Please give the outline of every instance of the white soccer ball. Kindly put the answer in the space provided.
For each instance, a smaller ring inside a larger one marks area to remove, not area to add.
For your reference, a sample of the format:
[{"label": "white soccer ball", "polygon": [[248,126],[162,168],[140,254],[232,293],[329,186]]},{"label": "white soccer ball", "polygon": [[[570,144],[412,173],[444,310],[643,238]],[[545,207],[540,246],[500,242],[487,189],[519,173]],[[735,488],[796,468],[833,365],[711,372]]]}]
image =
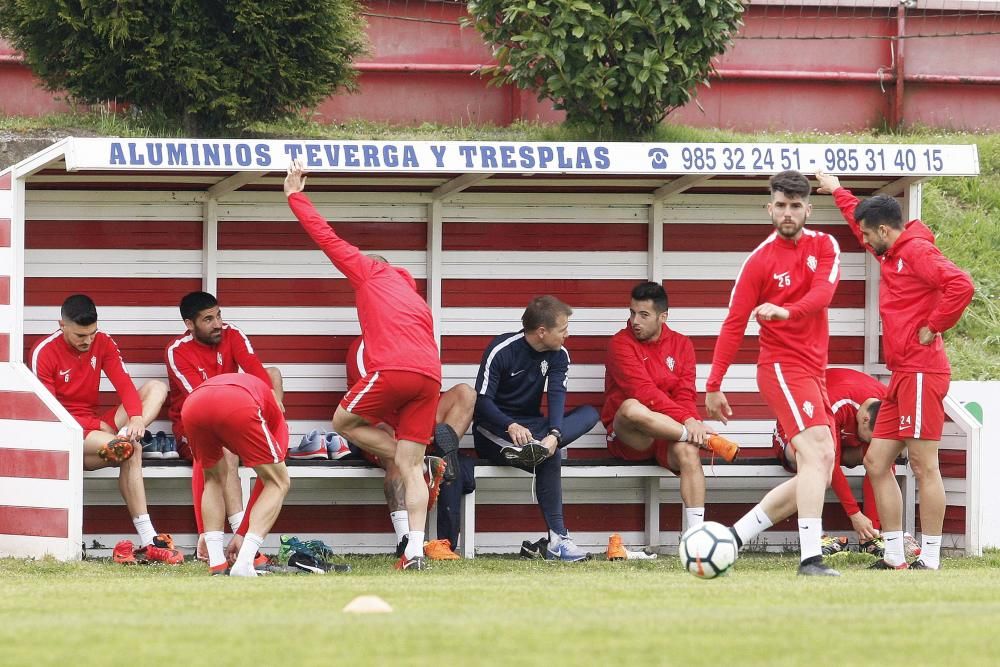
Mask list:
[{"label": "white soccer ball", "polygon": [[679,555],[682,565],[691,573],[699,578],[710,579],[725,574],[737,559],[738,549],[735,538],[729,528],[716,522],[705,522],[688,530],[681,537],[679,548]]}]

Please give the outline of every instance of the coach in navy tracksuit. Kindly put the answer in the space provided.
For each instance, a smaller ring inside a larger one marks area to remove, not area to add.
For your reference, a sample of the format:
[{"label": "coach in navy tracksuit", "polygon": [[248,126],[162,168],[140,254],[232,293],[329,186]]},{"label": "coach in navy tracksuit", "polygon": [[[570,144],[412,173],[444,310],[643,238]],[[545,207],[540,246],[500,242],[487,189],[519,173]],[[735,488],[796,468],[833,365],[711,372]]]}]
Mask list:
[{"label": "coach in navy tracksuit", "polygon": [[[484,352],[476,382],[477,398],[473,428],[475,446],[478,456],[497,464],[517,466],[535,473],[538,502],[549,531],[548,557],[571,561],[581,560],[587,556],[570,539],[563,518],[560,449],[589,431],[599,420],[599,414],[593,406],[582,406],[564,415],[569,355],[563,345],[568,333],[568,321],[573,309],[555,297],[546,295],[534,298],[522,316],[523,330],[496,336]],[[548,415],[541,413],[542,396],[547,384]]]}]

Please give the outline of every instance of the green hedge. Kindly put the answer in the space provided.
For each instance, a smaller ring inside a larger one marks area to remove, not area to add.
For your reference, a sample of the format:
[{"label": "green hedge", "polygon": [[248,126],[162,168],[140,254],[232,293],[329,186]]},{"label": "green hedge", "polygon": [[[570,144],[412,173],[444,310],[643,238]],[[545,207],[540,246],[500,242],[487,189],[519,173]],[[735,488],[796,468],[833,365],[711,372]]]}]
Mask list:
[{"label": "green hedge", "polygon": [[179,121],[192,134],[232,131],[255,121],[267,121],[320,102],[338,87],[353,88],[355,75],[350,62],[366,49],[364,26],[355,0],[179,0],[163,3],[136,0],[0,0],[0,33],[25,55],[28,65],[49,89],[67,91],[72,97],[86,103],[113,101]]}]

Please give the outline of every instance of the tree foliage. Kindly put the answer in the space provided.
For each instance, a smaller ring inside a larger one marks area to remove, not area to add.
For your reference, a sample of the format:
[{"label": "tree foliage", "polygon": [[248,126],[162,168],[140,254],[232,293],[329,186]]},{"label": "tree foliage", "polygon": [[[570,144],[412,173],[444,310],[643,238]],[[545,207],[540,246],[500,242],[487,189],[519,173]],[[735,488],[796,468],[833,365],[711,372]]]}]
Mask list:
[{"label": "tree foliage", "polygon": [[355,74],[350,61],[366,50],[364,26],[355,0],[173,0],[164,3],[145,0],[0,0],[0,33],[25,55],[28,65],[50,90],[63,90],[82,102],[93,103],[114,100],[181,121],[187,130],[211,133],[241,128],[250,122],[271,120],[303,107],[314,106],[340,86],[353,89]]},{"label": "tree foliage", "polygon": [[497,65],[487,70],[497,85],[508,83],[538,92],[538,99],[547,98],[567,113],[567,121],[599,134],[644,135],[661,121],[668,112],[688,102],[697,83],[706,83],[712,68],[712,59],[723,52],[742,23],[742,0],[469,0],[469,11],[474,25],[493,46]]}]

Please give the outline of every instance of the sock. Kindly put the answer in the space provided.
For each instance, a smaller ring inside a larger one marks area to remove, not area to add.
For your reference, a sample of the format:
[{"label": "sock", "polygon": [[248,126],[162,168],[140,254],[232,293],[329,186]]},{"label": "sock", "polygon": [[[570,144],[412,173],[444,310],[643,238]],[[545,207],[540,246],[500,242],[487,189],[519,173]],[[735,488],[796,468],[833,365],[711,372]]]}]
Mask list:
[{"label": "sock", "polygon": [[253,561],[263,542],[262,537],[252,533],[247,533],[238,554],[236,561],[231,569],[231,576],[257,576],[253,566]]},{"label": "sock", "polygon": [[239,511],[228,517],[228,521],[231,528],[234,533],[236,533],[243,521],[244,515],[244,511]]},{"label": "sock", "polygon": [[801,555],[800,560],[804,562],[809,559],[815,557],[822,557],[822,550],[821,539],[822,535],[821,518],[799,518],[798,523]]},{"label": "sock", "polygon": [[884,531],[882,534],[885,540],[885,548],[884,559],[887,564],[894,566],[898,566],[905,562],[904,551],[903,531]]},{"label": "sock", "polygon": [[133,518],[133,523],[139,536],[140,542],[142,547],[152,544],[154,538],[157,534],[152,524],[148,514],[143,514]]},{"label": "sock", "polygon": [[688,441],[689,433],[687,429],[686,426],[682,425],[682,432],[678,438],[677,442],[684,442]]},{"label": "sock", "polygon": [[390,512],[390,517],[396,536],[396,543],[398,544],[409,532],[408,510],[401,510],[400,511]]},{"label": "sock", "polygon": [[209,557],[209,564],[210,568],[225,564],[226,560],[224,553],[224,535],[222,531],[209,531],[204,534]]},{"label": "sock", "polygon": [[940,558],[941,536],[930,536],[922,533],[921,540],[921,553],[919,559],[930,568],[936,569],[940,569]]},{"label": "sock", "polygon": [[565,539],[569,539],[568,533],[564,535],[560,535],[560,534],[551,530],[549,532],[549,548],[554,548],[559,545],[561,541]]},{"label": "sock", "polygon": [[404,554],[407,560],[411,560],[417,557],[423,557],[424,553],[423,548],[425,533],[422,531],[414,531],[410,530],[408,534],[408,542]]},{"label": "sock", "polygon": [[704,523],[705,509],[704,507],[685,507],[684,511],[685,513],[686,525],[688,529],[695,527]]},{"label": "sock", "polygon": [[749,512],[737,521],[733,528],[737,535],[740,541],[740,545],[745,544],[772,526],[773,522],[764,511],[759,503]]},{"label": "sock", "polygon": [[119,437],[123,437],[127,432],[128,428],[127,424],[126,426],[124,426],[117,432],[117,436]]}]

